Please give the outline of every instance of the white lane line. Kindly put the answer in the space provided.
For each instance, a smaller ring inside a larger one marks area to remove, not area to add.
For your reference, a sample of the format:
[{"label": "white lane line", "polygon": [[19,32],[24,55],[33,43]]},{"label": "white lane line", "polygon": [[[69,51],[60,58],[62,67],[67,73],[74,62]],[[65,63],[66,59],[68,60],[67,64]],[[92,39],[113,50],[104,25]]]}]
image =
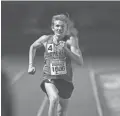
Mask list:
[{"label": "white lane line", "polygon": [[95,72],[92,70],[90,70],[90,75],[92,86],[95,99],[97,107],[97,109],[99,116],[103,116],[103,112],[101,106],[98,93],[97,87],[95,79]]},{"label": "white lane line", "polygon": [[46,104],[47,106],[48,100],[47,96],[45,96],[43,101],[38,111],[37,116],[42,116],[43,115],[43,111],[44,111]]},{"label": "white lane line", "polygon": [[25,69],[17,73],[14,77],[12,81],[12,85],[16,83],[17,81],[23,77],[23,76],[27,71]]}]

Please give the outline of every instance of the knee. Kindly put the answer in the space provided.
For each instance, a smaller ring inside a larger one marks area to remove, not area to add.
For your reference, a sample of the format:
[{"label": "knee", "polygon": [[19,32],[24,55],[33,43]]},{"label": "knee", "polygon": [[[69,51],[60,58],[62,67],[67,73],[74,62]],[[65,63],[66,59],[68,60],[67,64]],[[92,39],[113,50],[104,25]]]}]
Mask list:
[{"label": "knee", "polygon": [[59,102],[59,96],[57,95],[56,95],[49,97],[49,99],[50,103],[55,104]]},{"label": "knee", "polygon": [[[63,108],[62,107],[58,107],[57,110],[57,114],[60,114],[63,112]],[[59,116],[60,115],[58,115],[58,116]]]},{"label": "knee", "polygon": [[67,112],[67,107],[65,105],[61,105],[59,104],[57,108],[57,116],[66,116]]},{"label": "knee", "polygon": [[66,111],[63,107],[59,107],[58,109],[57,107],[57,116],[66,116]]}]

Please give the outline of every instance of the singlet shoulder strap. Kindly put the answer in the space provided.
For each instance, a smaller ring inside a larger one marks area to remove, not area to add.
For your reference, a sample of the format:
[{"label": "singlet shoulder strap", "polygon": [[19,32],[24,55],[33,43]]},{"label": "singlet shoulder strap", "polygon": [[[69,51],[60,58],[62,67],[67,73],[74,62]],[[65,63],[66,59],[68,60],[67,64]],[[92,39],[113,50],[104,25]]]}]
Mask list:
[{"label": "singlet shoulder strap", "polygon": [[51,43],[53,40],[53,35],[48,35],[48,39],[47,39],[46,43]]},{"label": "singlet shoulder strap", "polygon": [[52,43],[53,39],[53,35],[48,35],[47,39],[44,45],[45,48],[47,48],[47,44],[50,43]]}]

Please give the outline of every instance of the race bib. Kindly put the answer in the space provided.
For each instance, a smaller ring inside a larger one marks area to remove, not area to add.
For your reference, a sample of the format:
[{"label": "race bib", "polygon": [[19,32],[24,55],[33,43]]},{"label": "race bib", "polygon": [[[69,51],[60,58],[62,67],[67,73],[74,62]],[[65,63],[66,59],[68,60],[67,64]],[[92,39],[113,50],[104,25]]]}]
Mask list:
[{"label": "race bib", "polygon": [[52,60],[50,63],[51,76],[52,75],[60,75],[68,73],[67,72],[66,67],[66,63],[63,59],[62,61],[60,60]]}]

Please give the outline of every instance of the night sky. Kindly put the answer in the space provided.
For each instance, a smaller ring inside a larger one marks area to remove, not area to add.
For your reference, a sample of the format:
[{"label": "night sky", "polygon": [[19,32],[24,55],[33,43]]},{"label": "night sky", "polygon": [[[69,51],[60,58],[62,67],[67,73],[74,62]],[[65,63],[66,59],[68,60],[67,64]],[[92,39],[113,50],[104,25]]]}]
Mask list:
[{"label": "night sky", "polygon": [[[11,54],[11,55],[22,54],[20,55],[26,54],[27,56],[29,49],[30,45],[39,37],[44,34],[51,34],[51,29],[50,27],[51,23],[51,19],[53,15],[61,13],[69,13],[70,17],[74,21],[75,25],[79,32],[79,44],[84,56],[116,56],[120,55],[120,3],[119,1],[115,2],[111,1],[106,2],[90,1],[91,2],[85,1],[86,2],[78,1],[74,2],[70,1],[55,1],[49,1],[51,2],[43,1],[45,2],[39,1],[34,2],[30,1],[25,2],[23,1],[20,2],[16,1],[2,1],[1,4],[1,37],[2,55],[6,55]],[[37,53],[42,56],[44,48],[41,48]]]}]

